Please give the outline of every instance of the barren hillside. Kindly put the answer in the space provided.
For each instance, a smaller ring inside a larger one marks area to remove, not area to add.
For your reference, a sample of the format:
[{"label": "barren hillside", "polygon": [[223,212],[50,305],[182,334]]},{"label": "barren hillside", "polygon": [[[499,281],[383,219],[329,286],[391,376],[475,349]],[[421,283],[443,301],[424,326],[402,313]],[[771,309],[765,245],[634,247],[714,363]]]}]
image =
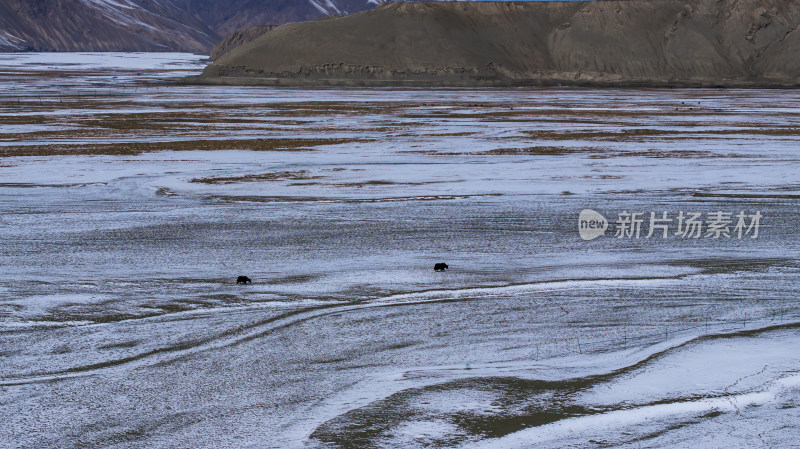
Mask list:
[{"label": "barren hillside", "polygon": [[386,3],[370,11],[324,21],[284,25],[232,51],[207,68],[200,81],[213,83],[419,85],[641,84],[660,85],[796,85],[800,79],[800,33],[800,0],[622,0],[594,2],[457,2]]}]

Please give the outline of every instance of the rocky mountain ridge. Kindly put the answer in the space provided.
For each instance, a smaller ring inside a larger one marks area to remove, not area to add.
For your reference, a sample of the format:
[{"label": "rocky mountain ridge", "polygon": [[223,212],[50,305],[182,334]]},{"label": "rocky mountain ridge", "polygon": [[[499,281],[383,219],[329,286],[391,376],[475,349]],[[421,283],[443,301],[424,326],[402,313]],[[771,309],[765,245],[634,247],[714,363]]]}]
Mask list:
[{"label": "rocky mountain ridge", "polygon": [[332,14],[343,15],[373,7],[383,0],[0,0],[0,51],[183,51],[207,54],[221,38],[242,28],[319,19]]}]

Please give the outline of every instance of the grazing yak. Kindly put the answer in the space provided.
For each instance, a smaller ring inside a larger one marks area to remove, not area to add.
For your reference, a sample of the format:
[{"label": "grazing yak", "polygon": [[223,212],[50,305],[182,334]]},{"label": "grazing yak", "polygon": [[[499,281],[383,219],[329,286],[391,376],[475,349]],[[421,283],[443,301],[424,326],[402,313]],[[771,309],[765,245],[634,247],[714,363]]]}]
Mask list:
[{"label": "grazing yak", "polygon": [[252,283],[252,281],[249,277],[245,276],[238,276],[236,283],[239,284],[243,284]]},{"label": "grazing yak", "polygon": [[449,268],[447,264],[445,263],[436,263],[434,266],[434,271],[444,271],[448,269]]}]

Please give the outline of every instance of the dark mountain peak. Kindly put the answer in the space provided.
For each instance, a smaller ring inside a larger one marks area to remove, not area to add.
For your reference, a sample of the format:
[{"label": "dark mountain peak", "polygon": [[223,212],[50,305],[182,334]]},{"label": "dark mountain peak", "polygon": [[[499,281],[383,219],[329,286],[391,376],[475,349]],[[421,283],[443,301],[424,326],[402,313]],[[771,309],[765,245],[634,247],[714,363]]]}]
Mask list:
[{"label": "dark mountain peak", "polygon": [[0,0],[0,37],[0,50],[9,51],[29,49],[39,51],[168,51],[173,50],[203,52],[217,40],[217,35],[202,23],[192,18],[168,1],[136,0]]}]

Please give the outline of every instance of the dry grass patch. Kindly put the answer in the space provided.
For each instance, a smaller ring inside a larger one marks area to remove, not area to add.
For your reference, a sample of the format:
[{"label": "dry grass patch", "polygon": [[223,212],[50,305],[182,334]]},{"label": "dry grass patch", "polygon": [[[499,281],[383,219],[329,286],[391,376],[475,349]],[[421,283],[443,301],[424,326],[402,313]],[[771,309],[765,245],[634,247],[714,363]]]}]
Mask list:
[{"label": "dry grass patch", "polygon": [[737,135],[793,136],[800,136],[800,128],[758,128],[727,130],[697,130],[692,126],[686,126],[686,130],[668,130],[641,128],[628,128],[617,131],[566,131],[562,132],[538,130],[534,131],[522,131],[527,135],[535,139],[548,140],[607,140],[614,141],[639,140],[644,137],[681,137],[689,134],[699,136],[707,135],[714,136]]},{"label": "dry grass patch", "polygon": [[2,115],[0,118],[0,125],[32,125],[53,124],[53,119],[45,115]]},{"label": "dry grass patch", "polygon": [[335,184],[335,186],[340,187],[352,187],[361,188],[367,186],[379,186],[394,185],[399,184],[392,181],[380,180],[368,180],[370,181],[359,182],[343,183]]},{"label": "dry grass patch", "polygon": [[633,118],[638,117],[647,119],[658,116],[695,116],[707,114],[708,110],[695,109],[690,111],[671,111],[667,110],[657,111],[594,110],[573,109],[567,106],[561,108],[539,109],[526,109],[522,108],[481,112],[438,110],[427,113],[417,112],[402,114],[400,118],[418,119],[437,118],[472,119],[487,121],[530,121],[541,117],[550,119],[558,117],[569,117],[595,119],[623,118]]},{"label": "dry grass patch", "polygon": [[677,159],[682,158],[696,159],[707,158],[729,158],[752,157],[748,155],[724,154],[707,151],[689,150],[680,150],[670,151],[651,149],[650,150],[621,152],[610,152],[600,155],[590,155],[589,158],[598,159],[602,159],[616,157],[635,157],[658,158],[669,159],[673,158]]},{"label": "dry grass patch", "polygon": [[27,156],[87,155],[136,155],[149,152],[164,151],[209,151],[232,150],[265,151],[313,151],[312,147],[320,146],[372,141],[365,139],[345,139],[325,138],[293,139],[277,138],[275,139],[213,140],[193,140],[162,142],[126,142],[102,144],[50,144],[0,147],[0,157]]},{"label": "dry grass patch", "polygon": [[437,133],[427,134],[426,137],[463,137],[472,136],[478,134],[478,132],[454,132],[450,133]]},{"label": "dry grass patch", "polygon": [[215,177],[197,178],[191,179],[191,182],[207,184],[229,184],[251,182],[276,181],[285,180],[300,180],[319,179],[323,177],[319,176],[310,176],[308,170],[302,170],[300,171],[286,171],[257,174],[250,174],[241,176],[223,177]]},{"label": "dry grass patch", "polygon": [[649,136],[661,136],[673,134],[679,134],[681,132],[650,129],[626,129],[618,132],[604,131],[567,131],[563,132],[539,130],[533,131],[522,131],[534,139],[549,140],[619,140]]},{"label": "dry grass patch", "polygon": [[596,149],[586,148],[578,148],[551,146],[532,146],[534,147],[520,148],[500,148],[473,154],[484,155],[562,155],[580,153],[585,153],[597,151]]}]

